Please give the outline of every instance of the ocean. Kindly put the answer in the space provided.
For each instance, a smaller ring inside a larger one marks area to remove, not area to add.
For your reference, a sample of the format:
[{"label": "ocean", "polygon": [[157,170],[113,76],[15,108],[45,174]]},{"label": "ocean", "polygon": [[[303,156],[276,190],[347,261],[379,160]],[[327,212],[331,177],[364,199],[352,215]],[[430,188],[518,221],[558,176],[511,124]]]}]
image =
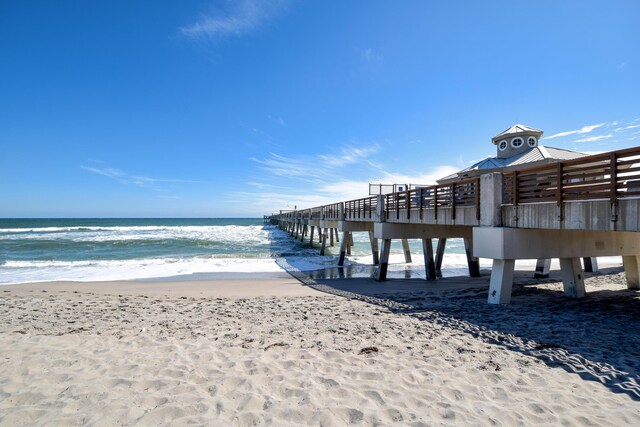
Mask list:
[{"label": "ocean", "polygon": [[[320,256],[318,242],[312,249],[306,240],[303,244],[275,226],[263,224],[261,219],[0,219],[0,284],[67,280],[80,281],[172,279],[207,279],[232,274],[236,275],[281,273],[287,269],[310,271],[337,268],[339,243],[329,248],[326,256]],[[412,241],[413,264],[405,264],[400,241],[393,243],[389,277],[424,277],[424,266],[420,241]],[[373,272],[368,235],[364,233],[354,233],[354,247],[346,265],[347,275],[370,276]],[[452,239],[447,242],[447,253],[443,267],[443,275],[466,274],[463,241]]]}]

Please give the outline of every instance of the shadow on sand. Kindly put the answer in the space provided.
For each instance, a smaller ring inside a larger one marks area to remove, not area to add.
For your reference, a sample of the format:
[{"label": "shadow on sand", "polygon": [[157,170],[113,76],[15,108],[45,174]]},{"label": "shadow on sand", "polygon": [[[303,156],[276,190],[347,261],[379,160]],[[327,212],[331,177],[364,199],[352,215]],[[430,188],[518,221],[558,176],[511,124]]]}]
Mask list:
[{"label": "shadow on sand", "polygon": [[[514,279],[512,303],[508,305],[488,305],[487,298],[490,272],[482,270],[482,277],[475,279],[464,277],[443,278],[434,283],[421,280],[394,279],[379,283],[369,277],[374,268],[367,266],[329,269],[303,273],[287,265],[286,259],[279,262],[292,275],[304,284],[320,291],[386,307],[395,314],[410,316],[425,322],[425,328],[431,323],[439,324],[489,343],[536,358],[551,367],[559,367],[586,380],[599,382],[614,392],[626,394],[637,402],[640,398],[640,292],[626,289],[622,268],[604,269],[598,273],[587,274],[588,296],[578,300],[564,297],[559,272],[555,272],[547,279],[533,279],[530,272],[518,272]],[[620,286],[618,290],[600,289],[598,276],[606,276],[606,280]]]}]

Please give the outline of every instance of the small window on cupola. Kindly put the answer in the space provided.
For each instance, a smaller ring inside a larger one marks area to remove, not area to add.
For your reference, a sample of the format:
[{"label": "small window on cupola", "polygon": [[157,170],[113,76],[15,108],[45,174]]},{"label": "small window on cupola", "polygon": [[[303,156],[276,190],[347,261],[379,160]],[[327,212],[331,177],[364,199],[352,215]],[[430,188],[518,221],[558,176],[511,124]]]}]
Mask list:
[{"label": "small window on cupola", "polygon": [[529,147],[535,147],[537,144],[537,139],[534,137],[529,137],[527,141]]},{"label": "small window on cupola", "polygon": [[501,142],[500,140],[498,147],[500,151],[502,151],[506,150],[507,146],[508,146],[508,142],[506,140],[502,140]]},{"label": "small window on cupola", "polygon": [[524,141],[523,139],[518,137],[513,139],[512,138],[511,145],[513,148],[517,148],[521,147],[524,143]]}]

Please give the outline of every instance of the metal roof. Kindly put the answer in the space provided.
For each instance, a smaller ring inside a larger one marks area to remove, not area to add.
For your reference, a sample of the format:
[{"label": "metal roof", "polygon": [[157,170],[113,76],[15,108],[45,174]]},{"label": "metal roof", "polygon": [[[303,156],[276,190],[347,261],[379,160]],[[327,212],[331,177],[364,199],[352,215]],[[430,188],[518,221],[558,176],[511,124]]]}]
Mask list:
[{"label": "metal roof", "polygon": [[538,133],[542,135],[543,131],[534,128],[519,124],[515,124],[492,138],[493,140],[509,135],[523,133]]},{"label": "metal roof", "polygon": [[517,154],[508,158],[502,158],[493,157],[484,159],[467,168],[445,178],[449,178],[470,171],[477,170],[503,168],[511,166],[535,162],[547,159],[558,160],[568,160],[586,156],[586,154],[578,152],[551,147],[541,146],[537,146],[522,153]]}]

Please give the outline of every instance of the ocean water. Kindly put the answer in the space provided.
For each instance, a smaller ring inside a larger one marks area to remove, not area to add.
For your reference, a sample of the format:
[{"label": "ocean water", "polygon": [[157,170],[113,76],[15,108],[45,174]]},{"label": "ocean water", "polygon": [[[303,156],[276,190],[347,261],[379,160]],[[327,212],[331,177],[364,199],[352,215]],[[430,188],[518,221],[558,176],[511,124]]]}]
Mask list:
[{"label": "ocean water", "polygon": [[[28,282],[73,280],[80,281],[156,279],[176,277],[210,278],[223,273],[279,273],[285,268],[307,271],[337,267],[338,243],[328,249],[327,255],[320,257],[317,239],[314,247],[310,247],[306,239],[304,245],[273,225],[264,225],[261,219],[0,219],[0,284],[11,284]],[[412,241],[413,264],[405,264],[400,242],[393,242],[389,277],[424,277],[424,266],[420,241]],[[349,274],[365,276],[372,274],[369,239],[367,233],[354,233],[354,245],[347,263]],[[443,267],[443,275],[466,274],[466,263],[462,241],[453,239],[447,242],[447,253]]]}]

